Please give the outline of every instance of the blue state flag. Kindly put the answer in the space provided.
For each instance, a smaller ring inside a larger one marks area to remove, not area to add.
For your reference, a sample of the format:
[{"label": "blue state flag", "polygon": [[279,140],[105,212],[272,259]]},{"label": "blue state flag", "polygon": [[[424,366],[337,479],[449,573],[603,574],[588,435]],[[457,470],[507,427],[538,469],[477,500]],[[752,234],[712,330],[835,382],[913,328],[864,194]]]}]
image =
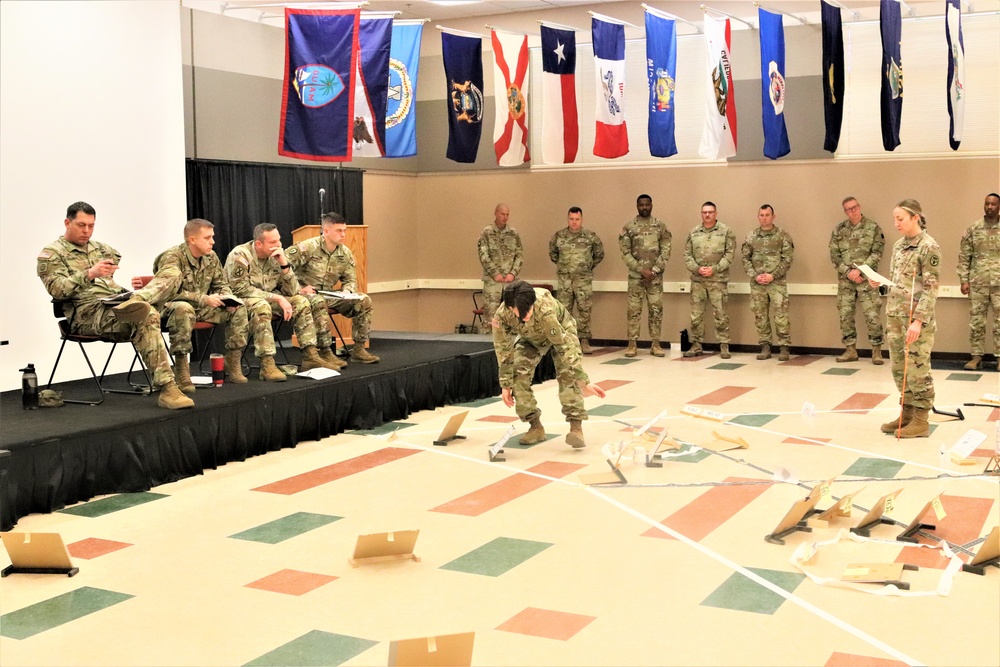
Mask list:
[{"label": "blue state flag", "polygon": [[762,117],[764,137],[764,155],[771,159],[777,159],[790,153],[790,146],[784,116],[785,92],[785,49],[782,16],[759,8],[761,67]]},{"label": "blue state flag", "polygon": [[442,32],[442,49],[447,89],[446,97],[448,112],[449,138],[446,157],[459,163],[475,163],[481,136],[484,109],[483,86],[482,41],[480,37],[468,37]]},{"label": "blue state flag", "polygon": [[845,76],[844,61],[844,46],[841,15],[841,8],[821,1],[822,47],[823,68],[822,73],[824,101],[825,134],[824,149],[830,152],[836,152],[841,135],[844,106]]},{"label": "blue state flag", "polygon": [[386,144],[385,157],[404,157],[416,155],[417,151],[416,132],[416,95],[423,23],[401,24],[395,22],[392,29],[391,47],[389,64],[388,93],[385,128]]},{"label": "blue state flag", "polygon": [[655,14],[647,9],[645,15],[647,72],[649,87],[649,104],[648,137],[650,152],[655,157],[669,157],[678,153],[675,140],[675,110],[674,97],[676,66],[676,28],[675,21]]},{"label": "blue state flag", "polygon": [[351,159],[352,147],[354,96],[354,74],[357,66],[359,11],[306,10],[286,8],[286,56],[278,153],[283,156],[320,161],[343,161]]},{"label": "blue state flag", "polygon": [[884,149],[891,152],[901,143],[899,136],[903,98],[903,76],[901,58],[901,11],[899,3],[894,0],[881,0],[880,9],[880,22],[882,49],[881,89],[880,94],[881,128]]},{"label": "blue state flag", "polygon": [[385,126],[388,86],[391,35],[393,19],[389,18],[370,18],[362,17],[359,26],[359,74],[356,78],[353,125],[353,152],[356,157],[379,157],[384,155],[385,139]]}]

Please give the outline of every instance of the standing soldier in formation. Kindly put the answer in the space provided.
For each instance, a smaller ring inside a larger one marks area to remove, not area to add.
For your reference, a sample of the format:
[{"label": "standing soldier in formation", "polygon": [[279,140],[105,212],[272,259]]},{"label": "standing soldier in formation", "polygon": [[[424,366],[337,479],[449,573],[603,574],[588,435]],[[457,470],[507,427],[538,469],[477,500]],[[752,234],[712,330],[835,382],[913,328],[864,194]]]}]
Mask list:
[{"label": "standing soldier in formation", "polygon": [[521,240],[516,230],[507,225],[510,213],[509,207],[501,202],[494,208],[495,221],[483,229],[478,241],[478,255],[483,268],[483,285],[485,330],[480,333],[489,333],[493,316],[500,302],[501,293],[505,284],[513,282],[519,273],[523,262],[523,249]]},{"label": "standing soldier in formation", "polygon": [[[351,359],[361,363],[376,363],[381,360],[365,348],[365,344],[369,339],[373,306],[371,298],[366,294],[357,293],[357,280],[355,262],[352,252],[345,244],[347,223],[343,216],[335,211],[321,215],[321,236],[309,239],[289,248],[287,252],[288,260],[301,286],[299,292],[309,300],[317,332],[317,345],[322,359],[334,367],[342,367],[348,365],[336,357],[332,348],[334,342],[330,334],[328,309],[352,319],[352,345]],[[355,298],[328,297],[318,294],[316,290],[333,291],[339,282],[341,292],[349,294]]]},{"label": "standing soldier in formation", "polygon": [[652,198],[645,193],[637,198],[636,206],[638,215],[626,223],[619,236],[619,244],[623,259],[628,269],[628,295],[627,318],[628,346],[625,353],[625,357],[636,357],[640,328],[640,320],[643,302],[647,304],[649,333],[651,340],[651,355],[660,357],[664,356],[660,343],[662,316],[663,273],[671,252],[671,234],[664,223],[652,216]]},{"label": "standing soldier in formation", "polygon": [[602,242],[596,233],[582,227],[582,209],[574,206],[568,210],[567,226],[556,232],[549,244],[549,254],[551,261],[555,263],[557,268],[557,286],[556,293],[561,304],[571,313],[575,301],[577,309],[577,329],[582,353],[586,355],[593,354],[589,344],[593,292],[593,270],[604,258],[604,250]]},{"label": "standing soldier in formation", "polygon": [[857,333],[855,319],[857,302],[860,302],[867,325],[869,338],[872,348],[872,364],[883,365],[881,350],[883,342],[883,329],[880,317],[880,298],[877,290],[873,289],[857,267],[864,263],[876,272],[884,251],[884,236],[879,225],[862,214],[861,207],[856,198],[852,196],[844,199],[842,205],[847,218],[836,226],[832,233],[829,248],[831,261],[837,270],[839,280],[837,299],[843,343],[846,349],[844,353],[835,360],[840,363],[857,361]]},{"label": "standing soldier in formation", "polygon": [[989,307],[993,308],[993,354],[1000,357],[1000,195],[991,192],[984,200],[984,217],[972,224],[961,238],[958,268],[962,294],[970,296],[970,338],[972,359],[963,367],[967,370],[979,370],[985,351],[985,331]]},{"label": "standing soldier in formation", "polygon": [[780,348],[779,361],[789,360],[790,335],[789,308],[786,276],[793,260],[794,244],[788,233],[773,224],[776,218],[772,205],[765,204],[760,207],[758,214],[759,229],[752,230],[741,247],[744,268],[751,281],[750,305],[755,319],[761,350],[756,359],[763,360],[771,358],[771,340],[772,330],[770,307],[774,305],[774,328]]},{"label": "standing soldier in formation", "polygon": [[695,357],[703,354],[704,326],[703,320],[706,303],[710,303],[713,310],[717,338],[720,344],[721,358],[726,359],[732,358],[729,350],[730,336],[728,311],[728,280],[729,268],[734,260],[736,240],[735,233],[727,225],[717,222],[717,207],[712,201],[706,201],[701,208],[702,223],[691,231],[687,238],[684,254],[685,264],[691,275],[691,348],[682,356]]}]

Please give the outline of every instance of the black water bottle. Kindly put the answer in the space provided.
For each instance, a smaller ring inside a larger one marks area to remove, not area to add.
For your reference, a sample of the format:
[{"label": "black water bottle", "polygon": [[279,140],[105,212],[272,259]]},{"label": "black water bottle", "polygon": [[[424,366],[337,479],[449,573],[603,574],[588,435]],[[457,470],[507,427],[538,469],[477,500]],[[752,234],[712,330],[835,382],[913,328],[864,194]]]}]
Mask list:
[{"label": "black water bottle", "polygon": [[22,407],[26,410],[32,410],[39,408],[38,397],[38,384],[36,372],[33,364],[29,363],[26,368],[20,369],[22,373]]}]

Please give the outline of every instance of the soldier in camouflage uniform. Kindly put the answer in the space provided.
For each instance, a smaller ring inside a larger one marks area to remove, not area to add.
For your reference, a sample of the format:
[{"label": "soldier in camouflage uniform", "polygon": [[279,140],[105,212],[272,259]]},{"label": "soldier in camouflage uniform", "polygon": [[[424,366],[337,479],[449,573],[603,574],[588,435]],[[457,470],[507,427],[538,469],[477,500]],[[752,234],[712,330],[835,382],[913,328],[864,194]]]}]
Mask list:
[{"label": "soldier in camouflage uniform", "polygon": [[556,232],[549,244],[549,254],[551,261],[557,265],[557,286],[556,293],[560,302],[571,313],[575,301],[577,309],[577,318],[578,334],[582,353],[586,355],[593,354],[589,343],[591,333],[590,324],[591,320],[593,289],[593,270],[604,258],[604,248],[599,236],[591,230],[582,228],[582,209],[578,207],[569,208],[567,227]]},{"label": "soldier in camouflage uniform", "polygon": [[731,359],[729,348],[730,339],[729,318],[727,310],[729,269],[734,259],[736,239],[735,234],[727,225],[717,222],[717,206],[709,200],[703,204],[701,210],[702,223],[691,231],[687,238],[684,254],[685,264],[691,275],[691,348],[684,353],[684,357],[695,357],[703,354],[704,326],[703,321],[706,303],[710,303],[713,309],[717,339],[720,344],[721,358]]},{"label": "soldier in camouflage uniform", "polygon": [[514,407],[521,420],[530,423],[530,430],[520,438],[520,443],[527,445],[544,441],[545,433],[531,385],[536,366],[549,349],[553,350],[562,411],[571,427],[566,440],[573,448],[585,447],[581,423],[588,417],[584,404],[584,396],[604,396],[604,390],[591,383],[583,367],[575,321],[570,313],[545,289],[532,287],[523,281],[516,281],[504,287],[502,294],[502,304],[498,307],[492,324],[495,349],[498,361],[502,397],[506,407]]},{"label": "soldier in camouflage uniform", "polygon": [[509,207],[501,202],[495,209],[495,222],[483,229],[478,241],[478,255],[483,268],[484,330],[479,333],[489,333],[493,315],[499,305],[501,293],[505,285],[514,281],[519,273],[523,262],[523,249],[521,240],[515,229],[508,227]]},{"label": "soldier in camouflage uniform", "polygon": [[965,370],[976,370],[980,367],[985,350],[985,334],[988,309],[993,308],[993,354],[1000,357],[1000,196],[993,192],[984,199],[984,217],[972,224],[961,238],[958,268],[962,294],[970,297],[970,338],[972,359],[964,366]]},{"label": "soldier in camouflage uniform", "polygon": [[[895,285],[881,288],[887,292],[887,335],[892,373],[897,387],[901,393],[901,415],[880,427],[883,433],[895,433],[899,438],[929,437],[928,412],[933,408],[935,395],[931,372],[931,355],[936,329],[934,313],[939,284],[941,253],[938,243],[925,231],[926,221],[918,202],[909,199],[898,203],[893,212],[895,226],[903,236],[894,244],[888,277]],[[870,281],[873,288],[878,284]]]},{"label": "soldier in camouflage uniform", "polygon": [[758,214],[759,228],[752,231],[742,245],[742,255],[744,268],[751,281],[750,306],[755,318],[761,350],[756,359],[761,360],[770,359],[772,327],[769,306],[774,305],[774,328],[780,348],[778,360],[787,361],[790,355],[790,326],[788,317],[789,309],[786,276],[793,260],[794,244],[788,233],[774,225],[775,215],[772,206],[766,204],[760,207]]},{"label": "soldier in camouflage uniform", "polygon": [[52,298],[64,302],[63,310],[73,334],[106,336],[132,341],[143,362],[151,373],[153,385],[159,388],[158,405],[170,409],[193,407],[194,402],[177,388],[160,332],[160,316],[148,303],[159,290],[172,289],[177,285],[177,275],[165,275],[142,290],[136,291],[128,301],[112,308],[100,300],[126,291],[113,281],[113,274],[118,268],[121,256],[112,246],[91,240],[96,218],[96,211],[86,202],[78,202],[69,206],[66,214],[64,235],[41,250],[37,259],[37,274]]},{"label": "soldier in camouflage uniform", "polygon": [[872,364],[883,365],[881,350],[883,342],[883,329],[880,318],[880,299],[877,291],[870,286],[857,266],[865,264],[876,272],[884,251],[884,236],[879,225],[862,214],[860,205],[855,197],[846,197],[842,203],[847,219],[838,224],[832,232],[829,247],[830,257],[839,274],[837,301],[845,352],[835,360],[839,363],[857,361],[857,334],[855,320],[856,305],[860,303],[866,320],[869,338],[872,348]]},{"label": "soldier in camouflage uniform", "polygon": [[[254,240],[236,247],[229,253],[225,267],[233,292],[242,299],[264,299],[273,313],[267,317],[267,327],[275,315],[279,314],[285,321],[293,320],[295,333],[302,352],[302,371],[320,367],[335,370],[339,367],[327,363],[318,355],[316,329],[308,300],[299,294],[299,284],[281,245],[280,234],[275,225],[264,223],[256,226],[254,230]],[[273,347],[261,359],[260,379],[274,375]]]},{"label": "soldier in camouflage uniform", "polygon": [[[322,236],[306,240],[287,249],[287,257],[301,285],[299,292],[309,300],[312,310],[312,316],[317,325],[317,343],[322,358],[329,363],[342,367],[347,365],[333,354],[328,314],[330,310],[352,319],[352,337],[354,342],[351,354],[352,360],[362,363],[376,363],[381,360],[365,348],[365,344],[369,339],[373,306],[371,298],[366,294],[357,293],[357,281],[354,257],[351,250],[343,243],[346,236],[347,223],[343,216],[335,212],[323,214],[321,221]],[[361,298],[351,299],[318,295],[316,290],[333,291],[340,282],[340,292],[355,294]]]},{"label": "soldier in camouflage uniform", "polygon": [[647,303],[649,332],[651,340],[651,355],[664,357],[660,344],[662,313],[663,274],[671,252],[671,234],[664,223],[651,216],[653,199],[645,193],[637,198],[637,216],[625,224],[619,236],[619,245],[623,259],[628,269],[628,294],[627,317],[628,346],[625,353],[625,357],[636,357],[640,328],[640,320],[643,301]]}]

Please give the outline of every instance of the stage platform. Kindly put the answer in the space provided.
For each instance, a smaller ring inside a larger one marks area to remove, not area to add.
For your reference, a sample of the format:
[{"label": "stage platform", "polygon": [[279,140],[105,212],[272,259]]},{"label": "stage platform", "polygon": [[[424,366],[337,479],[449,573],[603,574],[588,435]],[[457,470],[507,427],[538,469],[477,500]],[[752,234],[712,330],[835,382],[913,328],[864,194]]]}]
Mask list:
[{"label": "stage platform", "polygon": [[[0,449],[11,453],[0,457],[0,530],[9,530],[19,518],[31,513],[48,513],[99,495],[145,491],[225,464],[351,430],[372,429],[386,422],[403,419],[414,412],[499,395],[498,368],[490,337],[386,333],[372,337],[371,350],[382,358],[379,364],[350,363],[338,377],[322,381],[292,377],[282,384],[258,381],[254,371],[248,384],[199,388],[194,396],[195,409],[170,411],[157,407],[156,396],[109,394],[99,406],[69,405],[54,409],[22,410],[19,390],[0,394]],[[59,387],[69,397],[96,393],[92,380],[71,382]],[[554,366],[548,357],[539,366],[535,381],[554,378]],[[124,376],[114,376],[110,386],[124,387]],[[297,361],[298,350],[289,347],[290,360]]]}]

